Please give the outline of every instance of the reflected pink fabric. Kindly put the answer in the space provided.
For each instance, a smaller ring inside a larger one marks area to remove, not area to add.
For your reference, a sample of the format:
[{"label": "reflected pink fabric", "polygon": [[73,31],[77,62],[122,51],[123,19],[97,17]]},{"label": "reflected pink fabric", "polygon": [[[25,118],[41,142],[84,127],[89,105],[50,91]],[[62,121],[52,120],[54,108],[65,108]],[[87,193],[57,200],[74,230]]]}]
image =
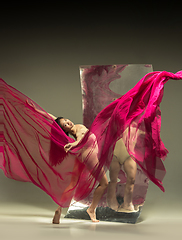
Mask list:
[{"label": "reflected pink fabric", "polygon": [[90,128],[78,145],[71,150],[67,155],[64,150],[64,145],[73,139],[67,136],[55,122],[42,108],[29,98],[10,86],[0,79],[0,167],[4,172],[7,177],[17,180],[31,182],[50,195],[55,202],[63,207],[68,207],[72,198],[78,201],[88,196],[100,179],[102,175],[109,167],[112,157],[113,151],[116,141],[122,137],[129,153],[145,173],[147,177],[164,191],[162,181],[165,175],[165,169],[162,160],[164,160],[168,152],[160,138],[161,113],[159,105],[162,99],[163,93],[163,85],[170,79],[178,80],[182,78],[182,71],[175,74],[167,72],[157,72],[149,73],[136,84],[137,85],[120,98],[116,100],[109,105],[98,114]]}]

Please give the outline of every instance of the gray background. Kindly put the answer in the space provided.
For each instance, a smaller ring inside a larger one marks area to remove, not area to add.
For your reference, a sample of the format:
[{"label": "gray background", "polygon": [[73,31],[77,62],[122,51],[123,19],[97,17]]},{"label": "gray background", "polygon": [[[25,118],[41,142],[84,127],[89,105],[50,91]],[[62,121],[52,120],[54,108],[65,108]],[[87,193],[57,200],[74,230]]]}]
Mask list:
[{"label": "gray background", "polygon": [[[94,5],[81,5],[43,6],[39,9],[35,6],[30,5],[26,7],[14,5],[9,7],[1,8],[0,43],[0,76],[8,83],[32,99],[48,112],[69,118],[76,123],[82,123],[82,108],[79,69],[79,65],[116,64],[131,63],[135,64],[146,63],[152,64],[154,71],[163,70],[174,72],[182,70],[181,26],[180,17],[176,12],[172,15],[165,11],[156,10],[155,7],[138,12],[136,8],[131,6],[127,7],[127,14],[124,8],[119,8],[114,3],[104,12],[104,5],[101,9]],[[181,140],[182,130],[181,126],[182,118],[181,106],[182,98],[182,81],[169,81],[165,86],[164,98],[161,105],[162,115],[162,123],[161,136],[163,141],[170,152],[165,162],[167,173],[164,180],[165,194],[150,182],[145,205],[142,212],[142,219],[162,216],[171,217],[171,213],[179,217],[182,212],[180,201],[182,196],[181,183],[182,153]],[[0,170],[0,206],[6,206],[5,210],[0,209],[3,213],[12,204],[20,204],[28,206],[42,207],[53,211],[56,205],[49,196],[32,184],[19,182],[6,178]]]}]

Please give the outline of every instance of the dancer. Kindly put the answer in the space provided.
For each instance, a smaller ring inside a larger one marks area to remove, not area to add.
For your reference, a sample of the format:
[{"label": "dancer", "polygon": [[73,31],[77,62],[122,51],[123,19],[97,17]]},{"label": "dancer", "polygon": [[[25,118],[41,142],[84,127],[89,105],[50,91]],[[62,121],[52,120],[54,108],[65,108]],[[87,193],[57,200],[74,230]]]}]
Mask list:
[{"label": "dancer", "polygon": [[[129,212],[129,213],[138,211],[138,207],[134,206],[132,201],[133,197],[133,193],[137,169],[137,165],[136,163],[131,157],[128,153],[124,144],[122,138],[121,139],[117,141],[114,151],[113,156],[112,163],[111,161],[109,172],[110,180],[109,185],[107,191],[107,203],[109,207],[116,211],[123,212]],[[116,193],[117,181],[120,170],[122,165],[123,165],[124,171],[126,175],[127,180],[126,181],[124,193],[123,202],[121,206],[119,204],[116,197]]]},{"label": "dancer", "polygon": [[[108,200],[108,206],[117,211],[134,212],[136,211],[132,202],[132,198],[134,186],[136,172],[137,168],[136,163],[129,155],[124,144],[122,138],[116,142],[114,151],[113,160],[110,166],[110,177],[111,181],[109,185],[109,189],[107,190]],[[66,144],[64,148],[67,153],[72,147],[76,146],[83,137],[88,130],[84,125],[80,124],[75,124],[71,121],[62,117],[55,118],[52,114],[52,116],[58,124],[63,130],[67,135],[69,134],[73,136],[76,140],[75,142]],[[124,202],[122,208],[118,209],[119,207],[116,197],[115,191],[116,191],[117,178],[120,170],[120,164],[124,164],[124,169],[126,173],[127,177],[126,188],[125,186]],[[107,179],[105,173],[98,187],[94,193],[93,202],[92,200],[91,206],[86,210],[93,222],[96,222],[95,209],[107,186]],[[63,208],[59,207],[56,211],[53,219],[53,223],[59,223],[60,216]],[[94,160],[98,161],[96,155]],[[87,153],[91,149],[86,149]],[[84,154],[84,151],[81,153]]]},{"label": "dancer", "polygon": [[[57,118],[52,115],[52,116],[58,124],[63,130],[67,135],[69,134],[73,136],[76,140],[75,142],[69,143],[64,146],[65,151],[68,152],[72,147],[76,146],[83,137],[88,130],[84,125],[80,124],[75,124],[68,119],[62,118],[64,117],[59,117]],[[103,176],[102,177],[100,181],[98,186],[94,192],[93,199],[91,204],[87,210],[87,212],[93,222],[97,222],[95,211],[98,204],[107,187],[108,183],[106,175],[102,169],[101,171]],[[89,165],[89,166],[91,173],[95,165],[96,165],[100,162],[97,158],[97,147],[95,153],[92,153],[92,158],[91,165]],[[53,224],[58,224],[61,216],[62,209],[63,208],[59,206],[55,213],[53,220]],[[87,146],[89,147],[84,147],[81,152],[80,157],[80,162],[90,151],[90,145]],[[91,139],[88,141],[92,141]],[[91,137],[94,138],[94,136]],[[93,175],[94,177],[94,172]]]},{"label": "dancer", "polygon": [[[2,80],[0,80],[0,167],[4,172],[7,177],[17,180],[31,182],[50,195],[55,202],[61,207],[68,207],[72,198],[79,201],[87,197],[94,188],[101,180],[105,172],[109,169],[112,159],[115,146],[117,141],[122,138],[128,153],[131,157],[140,167],[149,179],[155,183],[164,192],[162,181],[165,175],[165,169],[162,161],[167,156],[168,150],[165,148],[160,136],[161,115],[159,106],[162,99],[164,84],[170,79],[178,80],[182,79],[182,71],[175,74],[163,71],[150,73],[145,76],[128,92],[110,104],[99,113],[91,126],[78,143],[66,152],[64,146],[75,141],[65,134],[50,115],[29,98],[7,84]],[[98,161],[93,164],[96,152]],[[82,154],[85,149],[89,150]],[[45,112],[40,114],[39,110]]]},{"label": "dancer", "polygon": [[[55,202],[61,207],[65,208],[69,206],[72,199],[78,201],[85,198],[94,188],[98,183],[99,185],[95,191],[93,202],[87,212],[92,220],[97,222],[95,215],[95,209],[98,202],[107,185],[107,179],[104,171],[100,165],[96,156],[96,151],[92,151],[92,158],[86,162],[82,156],[86,157],[89,147],[95,143],[96,139],[90,137],[86,148],[83,152],[83,149],[76,154],[71,154],[65,151],[64,146],[68,143],[74,142],[74,140],[68,136],[63,131],[54,120],[54,116],[45,111],[32,100],[7,84],[1,78],[0,83],[0,167],[4,172],[7,177],[17,180],[31,182],[50,195]],[[79,140],[80,137],[78,133],[75,133],[75,137]],[[54,220],[55,223],[59,221]]]}]

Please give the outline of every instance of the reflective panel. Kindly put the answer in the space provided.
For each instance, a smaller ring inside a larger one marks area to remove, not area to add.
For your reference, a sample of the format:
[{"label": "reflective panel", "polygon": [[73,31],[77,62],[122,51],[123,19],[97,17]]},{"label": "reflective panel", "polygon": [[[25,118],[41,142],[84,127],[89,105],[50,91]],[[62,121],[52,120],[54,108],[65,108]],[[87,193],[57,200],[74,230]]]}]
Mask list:
[{"label": "reflective panel", "polygon": [[[123,95],[136,85],[136,83],[144,76],[148,73],[153,71],[152,64],[119,64],[117,65],[112,65],[80,66],[80,76],[82,95],[83,119],[83,124],[88,128],[90,127],[97,114],[105,107],[113,101]],[[110,169],[106,174],[109,182],[109,185],[98,205],[96,213],[97,219],[105,221],[113,221],[135,223],[140,215],[141,209],[145,201],[149,181],[145,174],[141,170],[139,166],[137,167],[132,200],[135,207],[135,211],[124,211],[122,206],[126,184],[126,170],[124,167],[124,162],[130,157],[121,138],[116,145],[114,154]],[[66,217],[69,218],[89,219],[89,217],[85,210],[91,203],[93,196],[93,191],[87,198],[78,203],[73,203],[69,209]]]}]

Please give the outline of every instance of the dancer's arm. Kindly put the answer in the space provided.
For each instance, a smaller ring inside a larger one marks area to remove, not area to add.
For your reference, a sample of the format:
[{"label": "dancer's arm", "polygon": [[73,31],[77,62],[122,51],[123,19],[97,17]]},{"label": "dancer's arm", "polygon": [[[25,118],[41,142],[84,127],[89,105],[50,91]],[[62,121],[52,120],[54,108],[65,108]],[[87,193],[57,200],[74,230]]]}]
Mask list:
[{"label": "dancer's arm", "polygon": [[[38,112],[43,115],[45,115],[46,114],[46,112],[42,110],[36,108],[36,107],[32,101],[29,101],[27,98],[26,102]],[[49,113],[47,113],[49,116],[51,116],[54,120],[58,117],[56,117],[53,115]]]},{"label": "dancer's arm", "polygon": [[49,113],[48,113],[54,120],[58,117],[56,117],[53,115]]},{"label": "dancer's arm", "polygon": [[84,136],[85,134],[88,130],[84,125],[80,124],[77,124],[79,125],[75,125],[77,126],[77,130],[75,135],[76,141],[71,143],[66,144],[64,147],[65,151],[68,152],[72,147],[76,146],[79,142]]}]

